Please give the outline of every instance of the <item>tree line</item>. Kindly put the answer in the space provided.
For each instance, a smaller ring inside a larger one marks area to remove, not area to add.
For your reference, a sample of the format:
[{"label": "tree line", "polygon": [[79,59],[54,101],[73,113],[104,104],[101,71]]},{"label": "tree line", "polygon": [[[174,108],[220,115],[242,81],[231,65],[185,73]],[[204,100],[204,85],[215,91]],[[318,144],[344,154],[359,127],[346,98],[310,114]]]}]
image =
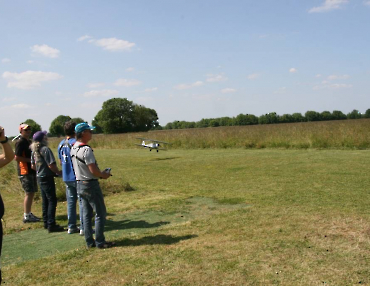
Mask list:
[{"label": "tree line", "polygon": [[[303,115],[300,113],[287,114],[279,115],[275,112],[265,114],[258,117],[252,114],[240,114],[235,117],[205,118],[197,122],[191,121],[175,121],[168,123],[164,126],[159,125],[157,112],[153,109],[137,104],[125,98],[113,98],[104,102],[101,108],[92,121],[92,125],[96,127],[96,133],[101,133],[110,134],[132,132],[143,132],[151,130],[161,130],[195,128],[215,127],[222,126],[236,126],[266,124],[321,121],[351,119],[370,118],[370,108],[363,114],[355,109],[351,112],[347,114],[336,110],[332,112],[324,111],[320,113],[315,111],[308,111]],[[52,137],[57,136],[64,136],[64,123],[71,120],[77,123],[85,122],[81,117],[72,118],[66,115],[58,115],[51,123],[48,136]],[[30,125],[33,133],[41,130],[41,126],[32,119],[27,119],[24,123]]]},{"label": "tree line", "polygon": [[[102,133],[109,134],[131,132],[139,132],[146,131],[157,128],[159,126],[157,113],[154,109],[146,108],[145,106],[136,104],[124,98],[113,98],[104,102],[101,108],[92,121],[92,125],[96,127],[95,133]],[[64,124],[68,121],[73,121],[77,123],[85,122],[85,120],[79,117],[73,118],[67,115],[58,115],[50,124],[48,136],[51,137],[55,137],[64,136]],[[28,124],[32,130],[32,135],[36,132],[41,130],[41,126],[32,119],[27,119],[24,123]]]},{"label": "tree line", "polygon": [[202,119],[196,122],[192,121],[191,122],[185,121],[175,121],[168,123],[163,127],[156,128],[165,130],[172,129],[201,128],[209,127],[228,126],[239,126],[248,125],[269,124],[288,123],[301,122],[323,121],[334,120],[355,119],[366,118],[370,118],[370,109],[367,109],[363,115],[356,109],[346,115],[340,111],[335,110],[332,112],[328,111],[324,111],[320,113],[315,111],[308,111],[303,115],[300,113],[287,114],[279,115],[275,112],[265,114],[258,117],[252,114],[240,114],[235,117],[226,117]]}]

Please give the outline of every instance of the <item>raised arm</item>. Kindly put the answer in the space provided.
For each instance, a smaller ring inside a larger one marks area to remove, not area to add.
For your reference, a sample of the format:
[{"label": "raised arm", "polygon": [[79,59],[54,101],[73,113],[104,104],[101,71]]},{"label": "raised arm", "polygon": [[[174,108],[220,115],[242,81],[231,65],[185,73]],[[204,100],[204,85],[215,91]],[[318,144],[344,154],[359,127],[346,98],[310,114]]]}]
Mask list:
[{"label": "raised arm", "polygon": [[1,155],[0,156],[0,168],[4,167],[6,165],[12,161],[14,157],[14,153],[8,141],[8,139],[5,135],[5,131],[3,127],[0,126],[0,145],[1,145],[3,150],[3,154]]}]

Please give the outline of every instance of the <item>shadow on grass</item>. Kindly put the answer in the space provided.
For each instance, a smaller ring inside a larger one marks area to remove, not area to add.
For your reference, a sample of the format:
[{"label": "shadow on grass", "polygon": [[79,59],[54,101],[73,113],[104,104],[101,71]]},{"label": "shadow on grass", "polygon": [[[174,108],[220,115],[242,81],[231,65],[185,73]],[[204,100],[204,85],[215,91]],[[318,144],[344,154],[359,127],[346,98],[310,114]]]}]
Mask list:
[{"label": "shadow on grass", "polygon": [[169,224],[171,222],[164,222],[162,221],[154,223],[149,223],[143,220],[134,221],[130,220],[117,221],[107,220],[105,226],[105,231],[114,230],[130,229],[137,228],[151,228],[158,227],[160,226]]},{"label": "shadow on grass", "polygon": [[168,160],[177,159],[181,157],[166,157],[164,158],[154,158],[150,160],[153,161],[157,161]]},{"label": "shadow on grass", "polygon": [[128,239],[115,240],[116,246],[132,246],[151,245],[169,245],[177,243],[183,240],[186,240],[198,237],[197,235],[193,235],[179,236],[178,237],[170,235],[157,235],[153,236],[148,236],[138,239]]}]

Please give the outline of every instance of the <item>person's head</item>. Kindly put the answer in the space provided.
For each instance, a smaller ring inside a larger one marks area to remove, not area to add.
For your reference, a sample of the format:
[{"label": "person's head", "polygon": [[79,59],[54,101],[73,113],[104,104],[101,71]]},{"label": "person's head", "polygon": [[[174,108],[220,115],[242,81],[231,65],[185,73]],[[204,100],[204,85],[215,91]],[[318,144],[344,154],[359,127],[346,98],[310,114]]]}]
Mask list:
[{"label": "person's head", "polygon": [[22,137],[29,139],[31,135],[31,127],[28,125],[24,123],[21,123],[19,127],[19,131]]},{"label": "person's head", "polygon": [[47,132],[45,131],[40,131],[36,132],[33,136],[33,141],[39,143],[46,143],[47,141]]},{"label": "person's head", "polygon": [[64,126],[64,131],[66,135],[70,137],[74,137],[75,135],[75,129],[76,123],[73,121],[67,121]]},{"label": "person's head", "polygon": [[87,122],[83,122],[85,123],[80,123],[75,126],[76,139],[80,141],[87,142],[91,140],[92,136],[92,130],[96,128],[93,126],[89,126]]}]

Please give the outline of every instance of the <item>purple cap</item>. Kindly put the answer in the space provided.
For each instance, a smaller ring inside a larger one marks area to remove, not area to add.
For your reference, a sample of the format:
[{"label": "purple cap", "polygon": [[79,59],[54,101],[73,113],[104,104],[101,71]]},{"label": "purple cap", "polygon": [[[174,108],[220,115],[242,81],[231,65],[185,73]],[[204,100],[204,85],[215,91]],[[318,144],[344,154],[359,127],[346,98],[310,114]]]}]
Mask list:
[{"label": "purple cap", "polygon": [[47,131],[37,131],[33,136],[33,140],[37,142],[41,142],[43,140],[47,133]]}]

